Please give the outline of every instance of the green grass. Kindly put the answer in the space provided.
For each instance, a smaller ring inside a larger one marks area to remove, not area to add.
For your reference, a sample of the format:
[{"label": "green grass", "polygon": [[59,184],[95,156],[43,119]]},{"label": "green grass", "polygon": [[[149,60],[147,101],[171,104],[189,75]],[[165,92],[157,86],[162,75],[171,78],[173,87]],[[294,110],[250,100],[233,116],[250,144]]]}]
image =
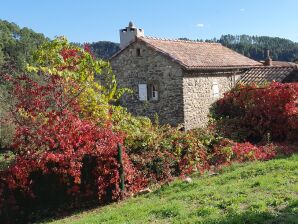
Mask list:
[{"label": "green grass", "polygon": [[284,223],[288,224],[293,223],[298,223],[298,155],[294,155],[288,158],[281,158],[265,162],[256,162],[244,164],[236,164],[223,170],[220,175],[212,176],[205,175],[201,176],[193,176],[193,183],[185,183],[178,180],[151,193],[146,195],[128,199],[124,201],[84,212],[78,213],[66,218],[47,223],[70,223],[74,224],[85,223],[173,223],[202,223],[206,224],[217,223],[221,224],[262,223]]}]

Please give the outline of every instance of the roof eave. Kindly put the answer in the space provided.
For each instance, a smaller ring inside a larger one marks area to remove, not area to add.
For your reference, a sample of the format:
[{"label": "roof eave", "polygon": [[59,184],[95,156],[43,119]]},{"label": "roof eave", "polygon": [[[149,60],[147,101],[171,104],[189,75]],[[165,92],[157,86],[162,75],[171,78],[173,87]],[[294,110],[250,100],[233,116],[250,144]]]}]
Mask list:
[{"label": "roof eave", "polygon": [[253,65],[241,66],[236,65],[234,66],[215,66],[209,67],[205,66],[195,67],[184,66],[183,65],[184,69],[189,70],[210,70],[214,71],[219,70],[230,70],[245,69],[249,69],[257,67],[262,67],[257,65]]}]

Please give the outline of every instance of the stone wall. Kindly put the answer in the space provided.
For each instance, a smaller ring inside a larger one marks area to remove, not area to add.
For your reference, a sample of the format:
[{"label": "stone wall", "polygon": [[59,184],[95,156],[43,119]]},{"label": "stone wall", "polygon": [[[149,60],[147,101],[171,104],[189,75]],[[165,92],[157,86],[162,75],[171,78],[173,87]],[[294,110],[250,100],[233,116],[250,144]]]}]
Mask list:
[{"label": "stone wall", "polygon": [[[160,124],[170,124],[175,126],[178,124],[183,123],[184,119],[182,88],[182,70],[178,64],[173,62],[165,56],[151,49],[141,42],[136,42],[125,49],[118,55],[111,59],[111,64],[117,78],[118,83],[120,87],[127,87],[133,90],[133,94],[124,96],[121,102],[122,105],[128,108],[129,111],[136,115],[147,116],[154,120],[155,114],[158,114]],[[147,84],[152,82],[157,83],[158,85],[158,101],[146,101],[144,102],[139,100],[138,91],[138,84]],[[138,57],[138,51],[140,54]]]},{"label": "stone wall", "polygon": [[[229,74],[220,74],[212,73],[208,74],[204,73],[184,71],[183,86],[184,105],[185,129],[187,130],[198,127],[203,127],[207,125],[208,121],[209,107],[210,109],[211,104],[223,96],[223,94],[231,88],[234,83],[233,73]],[[212,86],[214,82],[218,82],[219,92],[219,97],[213,97]]]}]

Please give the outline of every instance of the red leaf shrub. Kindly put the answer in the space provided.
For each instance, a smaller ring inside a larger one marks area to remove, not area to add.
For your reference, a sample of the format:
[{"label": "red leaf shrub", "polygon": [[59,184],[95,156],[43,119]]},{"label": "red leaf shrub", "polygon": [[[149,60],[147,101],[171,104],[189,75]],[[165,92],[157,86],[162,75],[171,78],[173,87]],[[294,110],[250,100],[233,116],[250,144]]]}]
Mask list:
[{"label": "red leaf shrub", "polygon": [[272,159],[279,155],[289,155],[293,153],[298,152],[298,146],[295,144],[289,144],[284,142],[282,143],[273,143],[262,145],[254,145],[248,142],[241,143],[237,143],[227,139],[223,139],[213,146],[212,151],[208,155],[208,162],[210,166],[215,166],[218,170],[220,167],[229,165],[233,162],[243,162],[250,161],[259,160],[263,161]]},{"label": "red leaf shrub", "polygon": [[259,141],[265,138],[269,132],[271,140],[284,140],[296,134],[298,130],[298,109],[297,105],[298,101],[298,83],[289,83],[285,84],[274,82],[264,87],[258,87],[255,85],[240,85],[225,94],[224,98],[217,101],[213,109],[214,110],[213,117],[215,118],[218,129],[228,137],[233,138],[238,138],[238,140],[246,140]]},{"label": "red leaf shrub", "polygon": [[[119,166],[117,159],[117,143],[122,144],[123,140],[122,136],[114,133],[108,128],[101,128],[90,121],[81,119],[76,115],[64,109],[60,115],[52,113],[47,118],[47,122],[37,129],[33,129],[19,128],[17,132],[14,145],[19,154],[13,166],[9,170],[15,175],[9,181],[11,188],[21,188],[25,190],[30,190],[30,174],[37,170],[45,174],[54,173],[61,175],[61,181],[66,183],[81,184],[81,169],[83,166],[83,159],[88,157],[95,162],[96,176],[94,177],[97,181],[99,199],[105,197],[106,189],[114,185],[113,195],[113,199],[117,199],[119,191],[118,182],[119,184],[119,176],[118,172]],[[123,159],[125,164],[124,169],[126,174],[128,187],[130,185],[134,175],[134,171],[127,156],[124,151]],[[67,177],[64,180],[63,176]]]},{"label": "red leaf shrub", "polygon": [[[61,193],[61,189],[66,189],[62,193],[62,198],[71,200],[92,199],[98,198],[102,202],[114,201],[120,199],[119,176],[119,164],[117,160],[117,144],[122,142],[122,137],[105,128],[100,128],[89,121],[82,121],[76,116],[65,111],[63,113],[63,119],[57,116],[50,117],[48,125],[44,126],[40,129],[26,131],[26,135],[20,138],[18,145],[22,150],[22,154],[18,155],[13,165],[3,175],[1,179],[5,185],[3,191],[5,191],[5,197],[10,200],[20,193],[25,200],[25,204],[15,198],[16,203],[20,208],[19,212],[24,212],[25,207],[28,206],[28,201],[32,201],[33,204],[42,203],[47,206],[48,201],[40,201],[46,193],[53,195],[56,200],[60,201],[52,190],[39,192],[39,188],[44,184],[39,179],[46,181],[46,185],[51,186],[56,186],[57,191]],[[144,186],[142,180],[138,178],[138,172],[133,168],[127,155],[124,150],[123,158],[125,177],[125,184],[127,192],[136,191]],[[12,208],[3,207],[1,202],[0,210],[4,212]],[[30,142],[25,141],[27,135]],[[8,212],[9,215],[16,211]],[[25,134],[22,131],[17,134]],[[54,179],[46,177],[55,177]]]},{"label": "red leaf shrub", "polygon": [[244,142],[246,143],[235,143],[232,147],[232,152],[233,150],[235,160],[240,162],[258,160],[268,160],[274,158],[276,155],[276,148],[273,144],[262,146],[255,146],[248,142]]},{"label": "red leaf shrub", "polygon": [[[120,199],[120,178],[119,171],[120,165],[117,159],[117,144],[123,144],[123,135],[113,132],[110,127],[100,126],[94,121],[80,117],[80,109],[75,99],[72,99],[64,93],[65,88],[71,88],[65,86],[62,79],[56,76],[51,76],[45,83],[41,84],[24,77],[14,79],[7,78],[13,85],[13,92],[16,97],[16,101],[12,113],[17,125],[13,146],[16,156],[14,163],[6,170],[1,173],[0,184],[0,217],[1,223],[19,221],[26,222],[26,218],[40,203],[45,209],[49,204],[58,206],[60,201],[78,203],[83,200],[96,200],[102,202],[108,202]],[[123,158],[126,192],[128,193],[137,191],[144,187],[145,182],[133,166],[123,147]]]}]

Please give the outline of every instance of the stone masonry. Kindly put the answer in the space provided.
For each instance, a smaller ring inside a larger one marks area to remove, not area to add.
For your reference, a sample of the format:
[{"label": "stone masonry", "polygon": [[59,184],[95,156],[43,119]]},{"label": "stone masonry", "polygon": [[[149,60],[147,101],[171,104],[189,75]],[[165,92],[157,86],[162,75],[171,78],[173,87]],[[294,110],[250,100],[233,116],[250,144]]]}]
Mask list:
[{"label": "stone masonry", "polygon": [[[230,89],[234,83],[233,78],[234,74],[232,73],[227,74],[223,75],[213,74],[212,73],[208,74],[197,72],[185,72],[183,80],[183,88],[184,110],[184,121],[185,129],[192,129],[198,127],[202,127],[208,123],[208,117],[210,106],[217,100],[222,97],[224,93]],[[212,94],[212,85],[214,82],[218,82],[219,92],[219,96],[215,98]]]},{"label": "stone masonry", "polygon": [[[154,119],[156,113],[161,124],[166,124],[177,125],[184,122],[183,105],[183,92],[182,83],[183,76],[181,67],[159,53],[150,49],[142,43],[135,43],[137,44],[131,45],[127,48],[119,55],[113,59],[111,61],[112,68],[116,75],[119,87],[126,87],[133,90],[133,94],[124,96],[121,102],[123,106],[127,107],[128,111],[139,116],[147,116],[152,119]],[[146,83],[150,83],[152,82],[157,83],[158,87],[159,97],[157,101],[150,101],[140,102],[138,95],[138,84]],[[140,49],[140,57],[136,53],[137,49]]]}]

